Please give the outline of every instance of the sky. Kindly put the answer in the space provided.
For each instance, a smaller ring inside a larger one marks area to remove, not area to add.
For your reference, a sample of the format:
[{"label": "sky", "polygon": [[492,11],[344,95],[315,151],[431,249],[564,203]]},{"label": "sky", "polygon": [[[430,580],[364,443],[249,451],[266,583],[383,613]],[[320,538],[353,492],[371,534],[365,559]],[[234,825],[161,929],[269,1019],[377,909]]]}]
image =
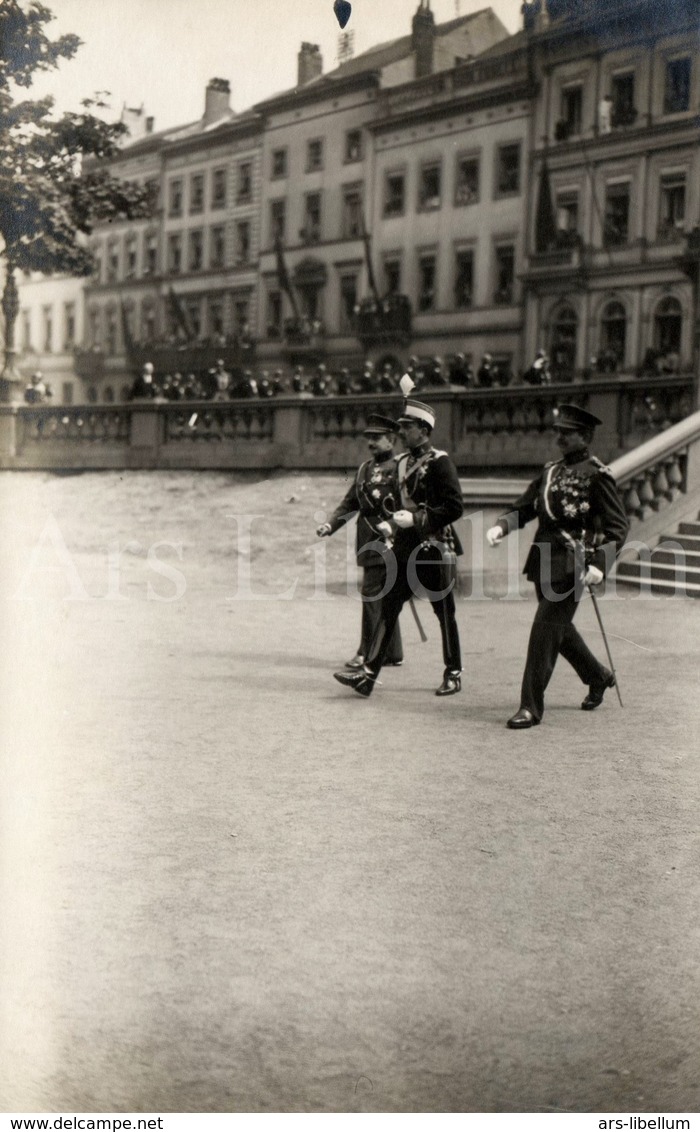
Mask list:
[{"label": "sky", "polygon": [[[123,105],[145,107],[145,114],[154,116],[156,131],[199,119],[203,113],[205,84],[213,77],[227,78],[231,84],[233,110],[242,111],[273,93],[290,88],[296,83],[296,57],[302,40],[320,44],[326,72],[336,65],[340,29],[333,11],[333,0],[101,0],[43,0],[56,17],[46,28],[51,38],[68,32],[77,34],[84,43],[74,58],[35,81],[30,97],[55,96],[57,110],[78,110],[80,101],[98,91],[110,91],[111,117],[118,117]],[[352,14],[345,31],[354,31],[355,55],[378,43],[409,33],[418,0],[352,0]],[[437,23],[491,6],[511,33],[522,26],[519,0],[458,0],[430,0]]]}]

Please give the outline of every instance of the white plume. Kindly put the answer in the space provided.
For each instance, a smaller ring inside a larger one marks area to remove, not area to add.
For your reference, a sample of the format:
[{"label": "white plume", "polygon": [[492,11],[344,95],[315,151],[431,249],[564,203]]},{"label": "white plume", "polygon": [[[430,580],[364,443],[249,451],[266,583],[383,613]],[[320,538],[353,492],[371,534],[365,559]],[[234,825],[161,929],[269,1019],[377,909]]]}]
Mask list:
[{"label": "white plume", "polygon": [[408,374],[404,374],[399,381],[399,386],[404,396],[407,398],[415,387],[415,383]]}]

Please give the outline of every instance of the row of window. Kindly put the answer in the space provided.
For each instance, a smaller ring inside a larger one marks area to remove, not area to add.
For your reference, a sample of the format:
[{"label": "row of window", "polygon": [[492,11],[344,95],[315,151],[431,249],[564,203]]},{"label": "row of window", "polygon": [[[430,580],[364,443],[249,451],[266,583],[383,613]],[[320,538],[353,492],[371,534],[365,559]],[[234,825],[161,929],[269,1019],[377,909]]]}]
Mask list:
[{"label": "row of window", "polygon": [[[686,176],[684,172],[661,174],[659,185],[659,208],[656,232],[657,238],[662,240],[672,238],[674,234],[684,229],[686,213]],[[632,198],[632,183],[626,180],[606,185],[602,235],[604,246],[619,246],[630,241],[630,218]],[[563,191],[556,194],[557,226],[561,233],[573,236],[580,235],[579,197],[577,191]]]},{"label": "row of window", "polygon": [[37,345],[41,353],[47,354],[51,353],[58,347],[59,352],[71,352],[76,344],[76,303],[71,301],[63,304],[62,315],[62,338],[60,342],[56,341],[56,333],[59,329],[55,324],[55,312],[53,306],[47,305],[42,308],[38,342],[32,332],[32,322],[31,311],[27,309],[21,310],[20,321],[22,348],[26,350],[33,350]]},{"label": "row of window", "polygon": [[[598,129],[602,134],[617,128],[634,125],[638,116],[635,72],[632,67],[615,73],[611,76],[610,90],[598,107]],[[667,115],[689,111],[691,102],[692,61],[690,54],[666,61],[662,113]],[[561,141],[581,133],[584,114],[584,88],[582,83],[576,82],[563,87],[561,93],[560,117],[555,126],[555,138]]]},{"label": "row of window", "polygon": [[[317,172],[323,169],[325,164],[325,142],[323,138],[313,138],[306,141],[305,160],[304,168],[307,173]],[[346,164],[362,161],[363,155],[362,131],[358,129],[352,129],[345,132],[344,138],[343,159]],[[271,179],[286,178],[289,174],[288,147],[278,147],[271,150],[269,175]]]},{"label": "row of window", "polygon": [[[165,334],[177,337],[183,316],[193,338],[224,338],[226,323],[226,297],[221,295],[181,299],[179,311],[167,308]],[[88,312],[88,329],[90,345],[105,350],[108,355],[116,355],[120,349],[121,313],[113,306],[102,307],[94,306]],[[153,300],[147,300],[142,305],[139,313],[134,305],[126,305],[124,315],[130,334],[136,341],[153,342],[158,338],[158,318]],[[235,294],[232,299],[230,314],[233,332],[239,334],[249,332],[251,301],[250,292]]]},{"label": "row of window", "polygon": [[[222,224],[169,234],[167,240],[166,271],[171,274],[221,269],[227,266],[226,227]],[[296,233],[289,231],[286,197],[269,202],[269,247],[278,240],[285,244],[320,242],[323,237],[321,192],[311,192],[304,195],[302,228]],[[657,238],[666,240],[684,228],[686,213],[686,174],[681,172],[660,175]],[[632,187],[630,181],[619,181],[606,186],[603,225],[603,244],[608,247],[629,242]],[[126,236],[123,250],[118,241],[109,241],[106,251],[106,282],[137,276],[139,235]],[[355,239],[363,234],[363,183],[354,183],[342,187],[340,238]],[[572,237],[580,235],[580,217],[579,194],[575,189],[556,193],[557,226],[560,233]],[[252,224],[250,220],[240,220],[234,226],[233,265],[246,266],[252,262]],[[464,179],[458,179],[457,188],[460,201],[467,202],[466,185],[477,200],[479,157],[459,157],[457,166]],[[158,238],[153,232],[144,236],[142,276],[156,275],[158,268]],[[429,199],[440,201],[440,178],[429,183],[436,195]],[[391,185],[396,174],[387,174],[387,194],[392,192]],[[102,264],[98,262],[97,279],[102,280]],[[427,174],[439,167],[431,166],[423,171]],[[387,196],[388,200],[397,201],[397,197]]]},{"label": "row of window", "polygon": [[[168,216],[175,218],[184,215],[187,210],[190,215],[204,213],[207,200],[207,182],[209,178],[208,203],[210,210],[226,209],[228,202],[229,180],[229,170],[225,167],[213,168],[209,173],[202,171],[190,174],[188,179],[181,176],[170,178],[168,182]],[[253,195],[253,161],[245,161],[238,164],[235,175],[235,200],[237,204],[251,203]]]},{"label": "row of window", "polygon": [[[653,350],[660,355],[675,357],[679,363],[682,345],[682,328],[683,320],[680,302],[676,298],[668,296],[660,300],[653,311],[651,343]],[[557,309],[551,321],[549,334],[551,355],[554,369],[571,370],[576,368],[579,322],[578,316],[573,306],[566,303]],[[598,337],[600,354],[612,359],[616,366],[623,366],[631,361],[627,356],[627,314],[621,301],[613,300],[604,307],[600,316]]]}]

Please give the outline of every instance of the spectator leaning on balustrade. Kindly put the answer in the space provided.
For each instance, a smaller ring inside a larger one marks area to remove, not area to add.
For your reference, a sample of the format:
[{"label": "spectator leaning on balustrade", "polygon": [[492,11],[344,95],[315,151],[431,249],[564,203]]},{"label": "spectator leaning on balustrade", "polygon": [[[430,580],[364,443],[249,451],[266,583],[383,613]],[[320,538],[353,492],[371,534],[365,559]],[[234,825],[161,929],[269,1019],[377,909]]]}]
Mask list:
[{"label": "spectator leaning on balustrade", "polygon": [[39,404],[54,396],[50,385],[44,381],[43,375],[41,371],[37,371],[31,375],[30,381],[27,385],[24,392],[24,399],[26,404]]}]

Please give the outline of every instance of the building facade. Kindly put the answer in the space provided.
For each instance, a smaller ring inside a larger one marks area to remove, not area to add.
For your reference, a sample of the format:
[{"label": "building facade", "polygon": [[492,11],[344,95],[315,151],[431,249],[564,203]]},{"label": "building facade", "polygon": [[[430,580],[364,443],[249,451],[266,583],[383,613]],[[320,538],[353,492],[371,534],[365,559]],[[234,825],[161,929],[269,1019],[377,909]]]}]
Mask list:
[{"label": "building facade", "polygon": [[[555,376],[569,381],[591,373],[689,372],[697,359],[700,198],[698,0],[575,4],[569,0],[532,0],[524,6],[524,28],[511,37],[489,8],[436,26],[429,0],[420,0],[408,35],[352,58],[325,74],[317,46],[301,44],[296,87],[239,114],[232,112],[227,80],[209,82],[201,120],[157,135],[146,129],[112,162],[115,175],[151,185],[158,204],[151,220],[103,226],[94,232],[95,273],[80,295],[59,298],[50,327],[66,319],[81,347],[74,364],[87,400],[119,399],[132,380],[135,357],[151,352],[169,369],[179,364],[172,350],[186,342],[214,349],[252,338],[259,366],[288,369],[297,363],[359,368],[365,359],[404,366],[408,359],[465,354],[475,366],[489,352],[505,376],[524,372],[540,348],[549,353]],[[32,351],[22,366],[48,370],[43,310],[51,284],[25,281],[19,288]],[[366,304],[378,314],[362,321]],[[399,310],[398,322],[381,314]]]},{"label": "building facade", "polygon": [[603,370],[628,372],[689,370],[693,364],[697,295],[683,263],[691,233],[700,225],[700,152],[697,127],[700,92],[697,3],[666,5],[632,2],[614,6],[550,4],[543,0],[529,14],[532,60],[542,87],[534,108],[524,293],[526,350],[531,356],[539,346],[549,350],[556,371],[565,374]]}]

